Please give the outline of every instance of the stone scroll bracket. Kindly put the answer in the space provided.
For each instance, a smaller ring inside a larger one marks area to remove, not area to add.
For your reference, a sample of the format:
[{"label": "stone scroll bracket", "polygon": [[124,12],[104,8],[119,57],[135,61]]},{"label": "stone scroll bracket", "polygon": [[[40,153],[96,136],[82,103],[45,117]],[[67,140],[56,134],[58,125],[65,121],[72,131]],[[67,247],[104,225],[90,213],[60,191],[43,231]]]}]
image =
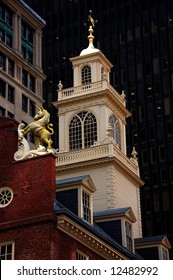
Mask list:
[{"label": "stone scroll bracket", "polygon": [[23,130],[25,126],[22,122],[18,127],[18,151],[16,151],[14,155],[14,159],[15,161],[19,161],[33,158],[34,157],[40,156],[48,154],[54,154],[58,152],[56,150],[51,148],[52,149],[46,149],[44,146],[40,145],[39,145],[37,149],[30,149],[29,143],[28,142],[23,135]]}]

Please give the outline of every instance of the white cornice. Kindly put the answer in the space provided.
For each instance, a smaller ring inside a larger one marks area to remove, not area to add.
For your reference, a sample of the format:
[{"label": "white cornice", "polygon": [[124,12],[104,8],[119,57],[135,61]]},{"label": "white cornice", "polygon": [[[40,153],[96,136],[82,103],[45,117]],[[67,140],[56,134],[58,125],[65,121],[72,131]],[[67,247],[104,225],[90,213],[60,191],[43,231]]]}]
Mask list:
[{"label": "white cornice", "polygon": [[141,186],[145,183],[139,178],[138,173],[138,166],[131,160],[127,157],[111,143],[107,143],[102,145],[98,145],[90,148],[72,152],[65,152],[57,154],[57,159],[56,163],[57,173],[62,174],[66,173],[70,170],[78,170],[91,168],[95,168],[100,165],[104,166],[110,164],[114,166],[131,181],[137,186]]},{"label": "white cornice", "polygon": [[97,52],[88,54],[80,56],[70,58],[70,60],[73,64],[74,65],[79,65],[86,62],[90,61],[93,62],[93,60],[98,60],[103,63],[107,65],[109,69],[113,67],[112,63],[109,61],[101,51],[99,51]]},{"label": "white cornice", "polygon": [[62,215],[57,217],[57,228],[62,231],[69,235],[95,252],[101,256],[108,260],[124,260],[128,259],[128,258],[120,253],[112,247],[107,244],[99,238],[95,236],[85,229],[74,222],[70,219],[64,215]]}]

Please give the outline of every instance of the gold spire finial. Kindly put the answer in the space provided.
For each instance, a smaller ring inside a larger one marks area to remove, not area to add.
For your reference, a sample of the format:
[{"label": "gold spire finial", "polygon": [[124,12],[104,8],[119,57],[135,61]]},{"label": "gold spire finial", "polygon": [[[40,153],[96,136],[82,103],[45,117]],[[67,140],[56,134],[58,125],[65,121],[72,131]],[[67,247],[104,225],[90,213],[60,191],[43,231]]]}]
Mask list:
[{"label": "gold spire finial", "polygon": [[95,23],[97,23],[97,20],[94,20],[92,16],[91,17],[92,11],[93,10],[89,10],[88,21],[90,22],[89,31],[88,29],[89,33],[89,37],[88,35],[89,43],[89,47],[90,47],[94,48],[93,43],[94,38],[93,33],[94,32],[93,28],[95,27]]},{"label": "gold spire finial", "polygon": [[[87,48],[83,50],[81,50],[83,51],[79,54],[82,55],[90,53],[99,51],[99,50],[95,48],[93,44],[94,38],[93,34],[95,25],[95,23],[99,22],[98,21],[93,19],[92,15],[91,17],[92,12],[93,11],[89,10],[88,20],[89,22],[89,26],[88,33],[89,31],[88,39],[89,43],[88,48]],[[86,22],[85,25],[86,27]]]}]

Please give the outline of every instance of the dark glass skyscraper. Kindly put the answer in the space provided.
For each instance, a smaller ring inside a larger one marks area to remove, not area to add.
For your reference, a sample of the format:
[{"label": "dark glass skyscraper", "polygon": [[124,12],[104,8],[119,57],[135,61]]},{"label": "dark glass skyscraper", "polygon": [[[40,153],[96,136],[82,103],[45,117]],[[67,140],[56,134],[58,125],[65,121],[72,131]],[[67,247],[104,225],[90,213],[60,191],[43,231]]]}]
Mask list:
[{"label": "dark glass skyscraper", "polygon": [[[143,236],[158,235],[167,233],[173,245],[173,109],[173,2],[169,0],[124,0],[120,1],[102,0],[27,0],[26,2],[44,18],[47,24],[43,36],[43,68],[47,78],[44,89],[45,104],[52,113],[54,125],[58,128],[57,112],[53,107],[51,102],[57,100],[57,85],[60,79],[65,88],[72,86],[72,74],[69,58],[80,54],[81,50],[87,46],[88,25],[87,16],[90,9],[92,10],[94,19],[98,21],[95,28],[95,47],[99,48],[113,64],[111,82],[118,91],[124,90],[126,95],[127,107],[132,112],[132,117],[128,120],[127,131],[127,140],[128,156],[134,145],[138,153],[141,177],[145,181],[145,185],[141,189]],[[58,137],[56,132],[54,142],[58,147]]]}]

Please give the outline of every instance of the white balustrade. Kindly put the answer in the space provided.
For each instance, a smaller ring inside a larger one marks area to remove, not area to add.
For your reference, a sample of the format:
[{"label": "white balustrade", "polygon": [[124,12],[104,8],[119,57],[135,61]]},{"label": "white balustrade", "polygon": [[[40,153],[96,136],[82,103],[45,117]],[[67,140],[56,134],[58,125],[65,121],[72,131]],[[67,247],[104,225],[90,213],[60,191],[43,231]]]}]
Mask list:
[{"label": "white balustrade", "polygon": [[57,157],[56,164],[57,166],[61,166],[75,163],[80,162],[84,162],[89,160],[102,158],[107,157],[115,157],[119,163],[119,161],[121,162],[128,168],[137,175],[138,173],[138,166],[131,160],[121,152],[121,150],[112,143],[107,143],[101,145],[95,146],[88,148],[80,150],[73,151],[67,152],[61,152],[56,155]]},{"label": "white balustrade", "polygon": [[123,98],[121,96],[107,81],[108,80],[103,80],[101,81],[100,81],[92,83],[86,85],[76,86],[78,87],[73,87],[65,89],[60,89],[58,92],[58,100],[66,99],[69,98],[73,97],[77,95],[82,95],[90,93],[94,92],[93,93],[98,91],[107,89],[112,92],[112,94],[116,95],[117,99],[122,103],[124,102]]}]

